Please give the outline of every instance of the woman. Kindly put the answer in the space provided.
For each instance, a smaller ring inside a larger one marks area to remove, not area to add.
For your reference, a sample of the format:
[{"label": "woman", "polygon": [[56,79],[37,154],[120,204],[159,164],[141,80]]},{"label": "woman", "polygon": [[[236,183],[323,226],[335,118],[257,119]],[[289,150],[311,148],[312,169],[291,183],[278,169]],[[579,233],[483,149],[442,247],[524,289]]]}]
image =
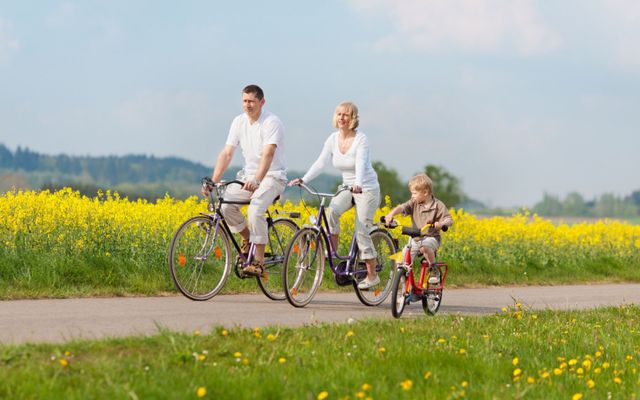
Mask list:
[{"label": "woman", "polygon": [[356,219],[355,223],[356,237],[360,253],[360,258],[365,261],[368,273],[366,278],[357,285],[361,289],[369,289],[381,283],[375,268],[377,255],[370,234],[373,228],[373,218],[380,201],[380,190],[376,172],[373,168],[369,156],[369,146],[367,138],[362,132],[356,131],[359,124],[358,109],[352,102],[343,102],[336,107],[333,119],[333,126],[339,130],[332,133],[326,141],[318,158],[302,178],[296,178],[290,182],[289,186],[296,185],[310,181],[319,175],[324,168],[330,163],[341,171],[344,184],[352,187],[352,191],[344,191],[332,199],[328,209],[329,223],[333,248],[337,249],[340,226],[340,216],[355,204],[356,210]]}]

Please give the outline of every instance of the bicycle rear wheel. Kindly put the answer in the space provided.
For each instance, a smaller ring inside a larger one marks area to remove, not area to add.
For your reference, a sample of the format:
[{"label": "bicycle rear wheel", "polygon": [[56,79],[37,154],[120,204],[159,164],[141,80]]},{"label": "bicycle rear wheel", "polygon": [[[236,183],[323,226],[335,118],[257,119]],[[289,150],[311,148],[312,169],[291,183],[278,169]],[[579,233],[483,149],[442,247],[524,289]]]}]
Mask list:
[{"label": "bicycle rear wheel", "polygon": [[401,316],[404,310],[407,303],[406,285],[407,275],[406,269],[401,267],[402,268],[398,268],[395,274],[392,285],[391,302],[391,309],[393,317],[398,318]]},{"label": "bicycle rear wheel", "polygon": [[228,236],[221,230],[214,232],[213,218],[206,216],[196,216],[183,223],[176,232],[172,240],[168,258],[171,275],[176,286],[183,295],[193,300],[207,300],[215,296],[222,288],[229,274],[231,266],[231,249]]},{"label": "bicycle rear wheel", "polygon": [[[440,283],[436,285],[428,284],[427,288],[424,292],[422,300],[422,305],[425,312],[430,315],[435,315],[438,311],[442,302],[443,292],[444,289]],[[434,268],[438,268],[438,276],[442,278],[442,271],[440,266],[437,263]]]},{"label": "bicycle rear wheel", "polygon": [[265,248],[265,269],[263,274],[257,278],[258,285],[264,294],[269,298],[273,300],[285,300],[285,296],[282,279],[283,263],[286,250],[292,238],[298,230],[297,224],[291,219],[276,219],[269,227],[269,238]]},{"label": "bicycle rear wheel", "polygon": [[355,270],[353,286],[359,300],[364,304],[370,306],[375,306],[381,304],[391,292],[392,282],[396,268],[396,262],[389,257],[397,252],[396,246],[394,241],[390,234],[384,229],[377,229],[371,232],[371,237],[377,254],[376,265],[376,270],[380,280],[378,284],[368,289],[358,289],[358,283],[367,277],[367,272],[365,264],[359,259],[355,266]]},{"label": "bicycle rear wheel", "polygon": [[283,281],[286,297],[290,304],[296,307],[304,307],[313,299],[322,281],[325,260],[324,247],[321,234],[318,230],[311,228],[302,228],[294,236],[287,250],[283,264]]}]

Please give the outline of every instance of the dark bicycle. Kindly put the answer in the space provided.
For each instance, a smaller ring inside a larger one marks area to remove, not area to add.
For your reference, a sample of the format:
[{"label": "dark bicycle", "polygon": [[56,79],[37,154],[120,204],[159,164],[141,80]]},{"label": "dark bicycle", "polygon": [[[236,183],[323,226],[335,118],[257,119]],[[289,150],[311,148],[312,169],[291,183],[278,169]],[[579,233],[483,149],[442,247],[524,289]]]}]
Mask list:
[{"label": "dark bicycle", "polygon": [[305,225],[293,237],[285,255],[283,271],[283,281],[286,297],[290,304],[297,307],[304,307],[312,300],[321,284],[324,272],[325,257],[328,261],[336,283],[340,286],[352,285],[359,300],[364,304],[370,306],[378,305],[386,299],[390,292],[396,264],[389,257],[396,252],[396,242],[385,229],[377,228],[370,233],[377,254],[376,265],[376,270],[380,278],[380,283],[368,289],[360,289],[357,284],[367,277],[367,269],[364,261],[360,260],[358,256],[359,252],[355,232],[352,239],[348,255],[344,256],[338,255],[330,240],[331,235],[325,210],[325,200],[335,196],[343,191],[352,189],[347,186],[341,186],[336,193],[319,193],[304,184],[298,185],[321,200],[317,216],[310,217],[312,225]]},{"label": "dark bicycle", "polygon": [[[249,204],[249,201],[232,201],[224,200],[224,193],[227,186],[233,184],[244,185],[244,182],[237,180],[215,183],[210,178],[203,178],[202,183],[208,194],[208,214],[203,213],[184,222],[174,234],[169,251],[169,265],[173,281],[180,292],[191,300],[208,300],[218,294],[225,284],[232,267],[237,277],[242,279],[254,277],[242,274],[242,268],[251,263],[254,253],[254,245],[252,244],[247,254],[243,254],[221,211],[222,204]],[[256,278],[261,291],[272,300],[285,300],[285,295],[282,283],[282,268],[285,251],[293,236],[298,230],[298,226],[291,218],[298,218],[300,213],[281,213],[276,210],[274,214],[284,214],[288,216],[274,219],[268,210],[266,214],[268,229],[268,241],[265,246],[264,271],[262,275]],[[238,256],[233,257],[232,246]]]}]

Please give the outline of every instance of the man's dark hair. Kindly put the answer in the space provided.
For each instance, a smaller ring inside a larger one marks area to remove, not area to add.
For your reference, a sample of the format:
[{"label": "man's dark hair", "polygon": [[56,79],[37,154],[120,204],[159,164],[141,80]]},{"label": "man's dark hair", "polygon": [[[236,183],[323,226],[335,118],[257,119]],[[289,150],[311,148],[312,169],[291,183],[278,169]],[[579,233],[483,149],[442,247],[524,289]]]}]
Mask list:
[{"label": "man's dark hair", "polygon": [[264,96],[263,90],[257,85],[254,84],[246,86],[243,90],[243,93],[250,94],[254,94],[255,96],[258,100],[263,100]]}]

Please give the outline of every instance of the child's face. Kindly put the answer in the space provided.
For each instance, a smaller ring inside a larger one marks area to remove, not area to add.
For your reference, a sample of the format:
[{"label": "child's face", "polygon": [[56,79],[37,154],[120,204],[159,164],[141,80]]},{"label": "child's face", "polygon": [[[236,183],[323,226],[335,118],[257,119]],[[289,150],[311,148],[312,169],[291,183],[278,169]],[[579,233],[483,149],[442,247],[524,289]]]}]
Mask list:
[{"label": "child's face", "polygon": [[423,190],[418,190],[412,189],[411,192],[411,199],[416,203],[421,204],[425,202],[429,199],[430,195],[429,191]]}]

